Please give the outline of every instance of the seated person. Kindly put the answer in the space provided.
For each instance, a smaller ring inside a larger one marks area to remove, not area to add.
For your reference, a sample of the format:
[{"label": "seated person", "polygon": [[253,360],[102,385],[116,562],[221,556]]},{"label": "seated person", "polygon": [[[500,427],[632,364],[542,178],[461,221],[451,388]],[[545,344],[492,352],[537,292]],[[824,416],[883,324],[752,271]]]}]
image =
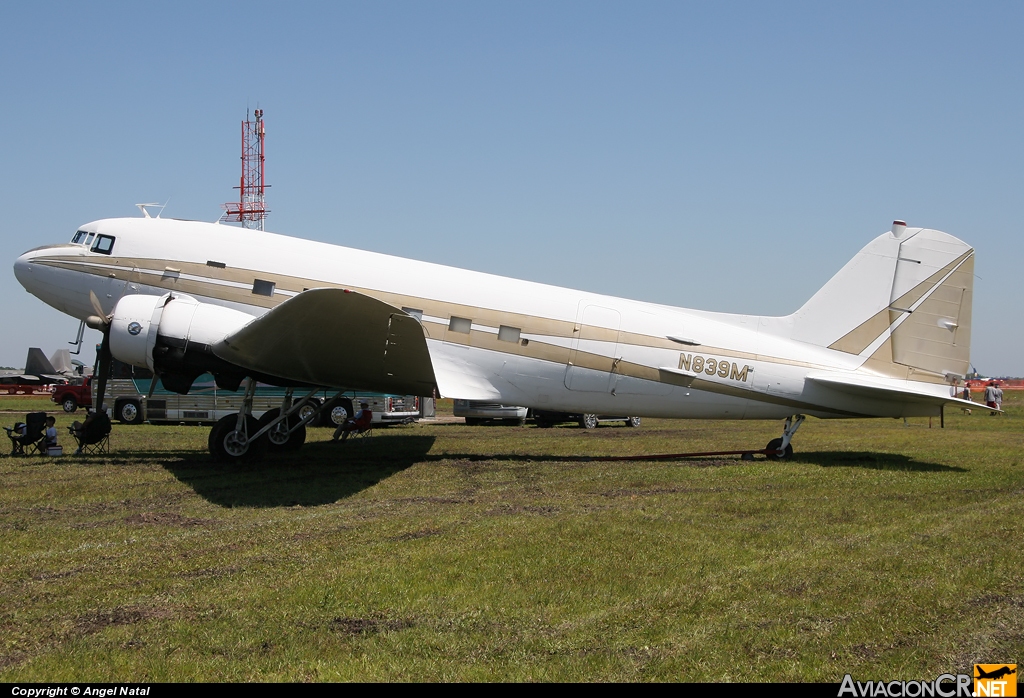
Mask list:
[{"label": "seated person", "polygon": [[44,449],[57,446],[57,431],[55,425],[56,419],[52,416],[47,416],[45,422],[46,426],[45,428],[43,442]]},{"label": "seated person", "polygon": [[90,409],[87,413],[85,420],[81,422],[76,421],[68,428],[80,445],[75,455],[81,454],[84,445],[90,445],[98,442],[110,433],[110,420],[106,413]]},{"label": "seated person", "polygon": [[352,431],[361,432],[369,428],[372,420],[372,413],[367,402],[364,401],[359,404],[361,408],[352,419],[348,419],[335,430],[332,439],[334,441],[338,441],[340,435],[341,441],[345,441]]},{"label": "seated person", "polygon": [[78,439],[82,439],[85,435],[91,425],[95,420],[97,413],[93,410],[88,410],[84,422],[74,421],[69,429]]}]

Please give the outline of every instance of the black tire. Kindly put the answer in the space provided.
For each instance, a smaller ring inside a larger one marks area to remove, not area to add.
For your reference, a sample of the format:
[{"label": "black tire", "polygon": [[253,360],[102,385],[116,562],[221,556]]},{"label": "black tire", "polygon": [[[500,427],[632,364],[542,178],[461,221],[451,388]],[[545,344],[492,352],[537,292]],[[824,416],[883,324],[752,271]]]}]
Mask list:
[{"label": "black tire", "polygon": [[126,400],[117,404],[116,411],[118,420],[122,423],[131,425],[143,423],[143,415],[140,403],[134,400]]},{"label": "black tire", "polygon": [[[212,428],[208,440],[208,450],[216,461],[228,463],[235,463],[255,460],[262,456],[267,446],[267,439],[261,438],[241,445],[235,436],[235,430],[238,414],[231,414],[220,419]],[[258,421],[249,414],[246,418],[246,431],[250,434],[254,434],[259,430]]]},{"label": "black tire", "polygon": [[626,425],[633,428],[638,428],[641,424],[641,417],[628,417],[626,420]]},{"label": "black tire", "polygon": [[588,429],[595,429],[598,425],[598,416],[595,414],[583,414],[579,421],[579,425],[583,428]]},{"label": "black tire", "polygon": [[[305,425],[286,435],[278,429],[286,426],[281,422],[261,437],[267,441],[266,446],[269,451],[286,451],[296,450],[302,446],[306,437]],[[258,421],[258,428],[261,429],[279,417],[280,411],[277,407],[264,413]],[[293,427],[300,421],[297,415],[292,415],[288,421],[288,427]]]},{"label": "black tire", "polygon": [[465,417],[465,424],[468,426],[478,426],[482,424],[483,420],[479,418],[469,417]]},{"label": "black tire", "polygon": [[336,428],[342,424],[348,419],[354,417],[353,405],[351,400],[347,398],[339,398],[329,402],[325,407],[322,413],[322,424],[327,427]]},{"label": "black tire", "polygon": [[76,398],[72,395],[68,395],[63,398],[61,403],[63,411],[66,413],[74,413],[78,407],[78,403]]},{"label": "black tire", "polygon": [[784,460],[788,459],[792,456],[793,452],[792,444],[788,444],[784,452],[779,452],[782,442],[782,437],[771,440],[766,446],[767,456],[769,460]]},{"label": "black tire", "polygon": [[540,419],[535,419],[535,423],[538,428],[552,428],[554,425],[554,423],[548,420]]}]

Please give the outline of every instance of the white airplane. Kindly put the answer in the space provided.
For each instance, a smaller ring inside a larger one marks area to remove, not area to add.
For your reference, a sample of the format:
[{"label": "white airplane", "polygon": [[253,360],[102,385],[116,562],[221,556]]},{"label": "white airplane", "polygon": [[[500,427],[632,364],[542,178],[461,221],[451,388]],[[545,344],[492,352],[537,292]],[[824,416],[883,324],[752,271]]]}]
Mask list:
[{"label": "white airplane", "polygon": [[[33,249],[16,259],[15,273],[22,286],[43,301],[105,333],[99,354],[101,373],[109,357],[155,371],[169,389],[185,393],[199,374],[212,371],[221,387],[238,390],[244,379],[250,396],[257,380],[295,388],[320,386],[491,401],[573,413],[624,414],[665,418],[786,419],[783,433],[764,450],[772,458],[792,454],[791,439],[806,415],[827,418],[938,416],[946,403],[970,404],[954,396],[969,367],[974,250],[946,232],[908,227],[901,220],[866,246],[801,308],[789,316],[771,317],[707,312],[600,295],[218,224],[153,218],[141,207],[145,217],[106,219],[83,225],[70,242]],[[259,423],[243,411],[218,423],[210,434],[210,451],[219,459],[246,458],[265,444],[302,443],[306,424],[295,416],[304,398],[293,400],[290,390],[275,422]]]}]

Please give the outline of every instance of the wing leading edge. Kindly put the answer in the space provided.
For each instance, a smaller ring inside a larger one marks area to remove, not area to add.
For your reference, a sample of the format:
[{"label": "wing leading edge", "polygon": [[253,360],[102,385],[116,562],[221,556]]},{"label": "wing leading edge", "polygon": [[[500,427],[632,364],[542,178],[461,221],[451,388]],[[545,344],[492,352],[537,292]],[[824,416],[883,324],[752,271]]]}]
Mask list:
[{"label": "wing leading edge", "polygon": [[407,394],[431,395],[436,388],[436,382],[422,327],[417,319],[395,307],[362,294],[344,289],[324,288],[305,291],[257,318],[212,347],[216,356],[248,370],[309,384]]}]

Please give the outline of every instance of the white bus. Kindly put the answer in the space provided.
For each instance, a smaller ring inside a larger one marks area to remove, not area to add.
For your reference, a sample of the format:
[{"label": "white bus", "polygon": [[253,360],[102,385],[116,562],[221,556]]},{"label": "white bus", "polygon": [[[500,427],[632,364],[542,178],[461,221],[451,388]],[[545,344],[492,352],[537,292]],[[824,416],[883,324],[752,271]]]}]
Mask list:
[{"label": "white bus", "polygon": [[[158,379],[151,396],[152,371],[123,363],[114,359],[106,390],[105,404],[112,406],[112,417],[125,424],[154,423],[172,423],[215,424],[221,417],[237,413],[242,407],[244,390],[230,391],[218,388],[213,376],[207,373],[197,378],[188,394],[183,395],[167,390]],[[299,413],[303,417],[323,407],[320,417],[313,425],[336,426],[352,415],[362,400],[369,403],[375,425],[407,423],[433,414],[433,399],[352,391],[321,390]],[[258,419],[266,411],[280,408],[287,389],[258,383],[253,400],[252,415]],[[295,400],[309,391],[301,389],[295,389]],[[92,382],[94,405],[98,380]]]}]

